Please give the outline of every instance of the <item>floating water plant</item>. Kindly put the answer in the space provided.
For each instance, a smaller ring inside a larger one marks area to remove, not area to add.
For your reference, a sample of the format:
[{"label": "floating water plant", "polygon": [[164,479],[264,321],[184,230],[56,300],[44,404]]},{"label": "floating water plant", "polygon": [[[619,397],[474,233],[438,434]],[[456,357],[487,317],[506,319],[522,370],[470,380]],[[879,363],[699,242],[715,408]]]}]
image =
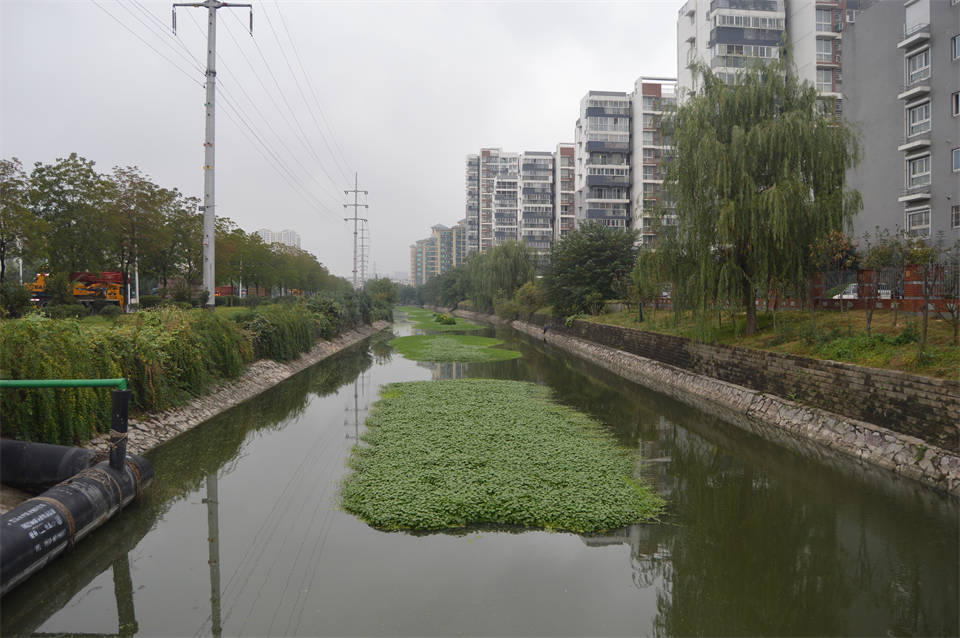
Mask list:
[{"label": "floating water plant", "polygon": [[389,530],[439,530],[475,525],[521,526],[594,533],[657,517],[664,502],[633,476],[634,457],[588,416],[549,401],[547,389],[530,383],[485,379],[398,383],[385,386],[367,421],[368,431],[347,462],[353,470],[342,486],[342,506],[373,526]]},{"label": "floating water plant", "polygon": [[400,306],[396,309],[405,313],[410,321],[414,323],[414,328],[430,331],[473,331],[482,330],[485,326],[469,322],[461,318],[411,306]]},{"label": "floating water plant", "polygon": [[396,338],[388,342],[391,347],[408,359],[419,361],[442,362],[487,362],[511,359],[521,357],[521,352],[491,347],[504,343],[499,339],[469,335],[459,335],[441,334],[439,335],[416,335]]}]

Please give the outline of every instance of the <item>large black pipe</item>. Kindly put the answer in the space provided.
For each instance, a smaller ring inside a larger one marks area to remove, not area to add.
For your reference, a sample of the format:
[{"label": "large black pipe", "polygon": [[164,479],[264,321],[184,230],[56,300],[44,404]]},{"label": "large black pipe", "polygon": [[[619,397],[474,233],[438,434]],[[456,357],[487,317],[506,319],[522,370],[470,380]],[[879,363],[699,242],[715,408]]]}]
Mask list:
[{"label": "large black pipe", "polygon": [[34,494],[38,494],[67,479],[90,466],[97,452],[89,449],[5,439],[0,439],[0,483]]},{"label": "large black pipe", "polygon": [[36,497],[29,499],[0,518],[0,596],[6,593],[104,522],[130,502],[142,496],[142,491],[153,479],[153,469],[149,462],[138,456],[129,456],[120,471],[114,470],[107,461],[87,468]]}]

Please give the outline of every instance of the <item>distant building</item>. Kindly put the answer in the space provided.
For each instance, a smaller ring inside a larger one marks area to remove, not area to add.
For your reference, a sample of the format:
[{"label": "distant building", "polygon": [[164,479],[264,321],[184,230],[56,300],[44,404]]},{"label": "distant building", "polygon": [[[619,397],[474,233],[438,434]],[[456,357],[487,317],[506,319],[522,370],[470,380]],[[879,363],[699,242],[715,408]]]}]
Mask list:
[{"label": "distant building", "polygon": [[554,193],[555,157],[553,152],[523,152],[520,159],[519,222],[515,238],[523,242],[543,262],[549,253],[553,237],[554,203]]},{"label": "distant building", "polygon": [[301,237],[297,232],[287,229],[277,232],[264,228],[257,230],[255,234],[259,236],[266,244],[272,244],[277,243],[299,249],[301,248]]},{"label": "distant building", "polygon": [[669,224],[673,217],[669,212],[671,204],[663,198],[663,184],[666,163],[670,160],[672,147],[663,130],[663,115],[676,104],[676,79],[670,78],[640,77],[635,83],[634,92],[590,91],[582,98],[575,136],[575,190],[574,195],[576,223],[595,222],[608,227],[638,230],[640,243],[653,243],[656,235],[656,216],[666,208],[665,222]]},{"label": "distant building", "polygon": [[555,240],[561,239],[574,230],[576,217],[575,206],[575,143],[561,143],[557,145],[554,157],[554,210],[553,235]]}]

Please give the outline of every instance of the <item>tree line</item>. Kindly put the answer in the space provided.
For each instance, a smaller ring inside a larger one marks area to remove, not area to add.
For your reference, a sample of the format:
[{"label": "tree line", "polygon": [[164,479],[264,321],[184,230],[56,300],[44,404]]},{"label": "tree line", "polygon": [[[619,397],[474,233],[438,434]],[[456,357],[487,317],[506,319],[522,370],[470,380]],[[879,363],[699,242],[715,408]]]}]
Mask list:
[{"label": "tree line", "polygon": [[[199,200],[172,188],[161,187],[136,167],[114,167],[110,173],[98,173],[93,162],[73,153],[50,164],[39,162],[28,172],[17,158],[0,160],[0,282],[9,281],[7,267],[12,258],[21,258],[31,272],[70,273],[84,271],[120,271],[125,282],[130,281],[136,264],[142,288],[191,291],[202,283],[202,213],[198,212]],[[215,265],[217,285],[242,285],[252,288],[316,291],[343,286],[345,281],[332,275],[312,254],[287,245],[265,244],[257,234],[245,232],[227,217],[218,217],[216,226]]]}]

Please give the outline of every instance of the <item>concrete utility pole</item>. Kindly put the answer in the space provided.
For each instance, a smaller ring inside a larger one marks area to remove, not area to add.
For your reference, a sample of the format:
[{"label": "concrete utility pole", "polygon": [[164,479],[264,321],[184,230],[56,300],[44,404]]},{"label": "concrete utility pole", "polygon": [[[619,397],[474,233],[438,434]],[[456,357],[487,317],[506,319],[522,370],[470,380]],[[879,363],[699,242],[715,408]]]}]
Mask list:
[{"label": "concrete utility pole", "polygon": [[201,2],[183,3],[174,3],[172,11],[172,29],[176,33],[176,6],[199,8],[208,8],[208,32],[207,51],[205,121],[204,195],[203,214],[203,288],[209,294],[206,303],[207,308],[212,310],[215,305],[215,207],[214,150],[215,118],[215,96],[216,74],[215,66],[216,46],[216,11],[221,8],[233,8],[246,7],[250,9],[250,31],[252,35],[253,17],[251,4],[228,3],[217,0],[205,0]]},{"label": "concrete utility pole", "polygon": [[355,188],[351,190],[344,190],[345,194],[354,193],[354,202],[351,204],[343,204],[344,208],[354,207],[354,216],[350,218],[344,218],[344,221],[354,220],[354,229],[353,233],[354,237],[353,264],[353,288],[358,289],[357,251],[358,247],[358,229],[357,224],[360,220],[366,223],[367,219],[358,217],[358,207],[368,208],[368,204],[359,204],[358,199],[358,193],[368,194],[368,191],[358,189],[358,176],[355,172]]}]

